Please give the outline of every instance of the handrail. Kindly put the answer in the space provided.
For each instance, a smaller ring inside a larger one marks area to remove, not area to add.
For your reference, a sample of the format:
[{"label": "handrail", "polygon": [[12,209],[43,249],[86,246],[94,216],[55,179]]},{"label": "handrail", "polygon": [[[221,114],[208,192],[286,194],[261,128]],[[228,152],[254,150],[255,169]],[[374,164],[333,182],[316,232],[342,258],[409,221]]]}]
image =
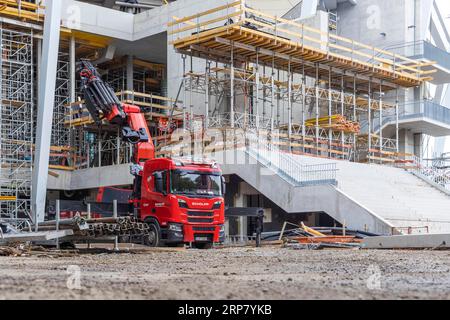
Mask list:
[{"label": "handrail", "polygon": [[418,176],[431,185],[437,188],[448,195],[450,195],[450,169],[440,169],[432,166],[428,166],[424,165],[422,160],[413,154],[412,159],[413,165],[407,168],[408,171]]},{"label": "handrail", "polygon": [[249,143],[246,149],[246,153],[252,156],[264,165],[272,169],[287,181],[295,186],[330,185],[336,185],[337,183],[336,177],[337,167],[337,163],[331,163],[307,165],[303,165],[296,161],[286,153],[282,151],[275,146],[271,142],[258,139],[258,137],[248,133],[246,135]]},{"label": "handrail", "polygon": [[[398,116],[399,120],[403,120],[416,117],[421,117],[428,118],[433,120],[444,124],[450,127],[450,108],[443,106],[432,101],[426,100],[418,100],[416,101],[407,102],[399,104],[399,111]],[[385,125],[395,121],[396,117],[395,112],[392,111],[384,113],[384,115],[382,124],[383,128]],[[368,121],[366,120],[361,123],[361,131],[366,133],[368,126]],[[380,127],[379,121],[375,121],[372,128],[373,132],[379,131]],[[412,107],[412,110],[407,110],[408,107]]]}]

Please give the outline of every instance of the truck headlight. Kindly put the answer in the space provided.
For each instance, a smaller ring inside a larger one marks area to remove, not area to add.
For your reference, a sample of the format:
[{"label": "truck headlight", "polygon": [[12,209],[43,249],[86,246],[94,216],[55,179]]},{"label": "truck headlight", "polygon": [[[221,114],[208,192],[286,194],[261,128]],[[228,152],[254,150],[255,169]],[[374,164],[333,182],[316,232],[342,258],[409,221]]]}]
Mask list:
[{"label": "truck headlight", "polygon": [[214,203],[213,208],[214,209],[220,209],[222,202],[223,201],[218,201]]},{"label": "truck headlight", "polygon": [[178,199],[178,204],[180,208],[188,208],[188,205],[186,201],[181,199]]},{"label": "truck headlight", "polygon": [[178,232],[182,232],[183,230],[183,226],[180,224],[169,224],[169,230],[171,231]]}]

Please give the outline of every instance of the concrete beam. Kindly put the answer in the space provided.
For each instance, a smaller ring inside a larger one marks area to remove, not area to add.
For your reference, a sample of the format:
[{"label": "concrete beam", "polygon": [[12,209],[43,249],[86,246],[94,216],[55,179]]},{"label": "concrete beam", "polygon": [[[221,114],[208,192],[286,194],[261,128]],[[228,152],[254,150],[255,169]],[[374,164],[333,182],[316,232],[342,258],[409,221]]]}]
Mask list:
[{"label": "concrete beam", "polygon": [[438,249],[443,248],[450,248],[450,234],[422,234],[418,235],[410,235],[388,236],[375,237],[365,238],[362,244],[363,248],[368,249],[403,249],[412,248],[419,249],[434,248]]},{"label": "concrete beam", "polygon": [[34,162],[32,188],[32,213],[34,222],[40,222],[44,220],[48,173],[53,111],[56,82],[56,76],[60,36],[61,4],[61,0],[48,0],[46,3],[46,16],[44,24],[44,35],[42,55],[42,61],[39,79],[40,83],[38,95],[38,109],[36,139],[36,149]]}]

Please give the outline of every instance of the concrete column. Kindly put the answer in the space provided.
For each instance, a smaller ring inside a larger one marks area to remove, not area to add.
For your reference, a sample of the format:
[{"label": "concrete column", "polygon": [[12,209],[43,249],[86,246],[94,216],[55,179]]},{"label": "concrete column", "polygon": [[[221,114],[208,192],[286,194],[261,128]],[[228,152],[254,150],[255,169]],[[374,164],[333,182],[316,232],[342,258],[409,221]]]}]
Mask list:
[{"label": "concrete column", "polygon": [[134,58],[132,55],[128,55],[130,56],[127,56],[126,73],[127,78],[126,89],[129,91],[133,91],[134,89],[134,64],[133,62]]},{"label": "concrete column", "polygon": [[61,9],[62,1],[58,0],[47,0],[46,5],[46,13],[44,25],[44,36],[42,57],[39,92],[38,93],[38,108],[36,138],[36,151],[33,170],[32,193],[32,213],[34,222],[40,222],[44,220],[48,173],[52,121],[56,82],[57,62],[59,49],[60,33]]}]

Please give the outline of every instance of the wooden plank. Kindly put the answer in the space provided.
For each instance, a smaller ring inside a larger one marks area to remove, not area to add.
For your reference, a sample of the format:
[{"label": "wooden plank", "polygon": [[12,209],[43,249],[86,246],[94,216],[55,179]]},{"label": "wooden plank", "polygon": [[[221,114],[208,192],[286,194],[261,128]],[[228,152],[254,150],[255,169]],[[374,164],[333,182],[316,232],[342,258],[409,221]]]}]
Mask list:
[{"label": "wooden plank", "polygon": [[50,163],[49,167],[50,169],[66,171],[72,171],[76,170],[76,167],[63,166],[59,165],[51,165]]},{"label": "wooden plank", "polygon": [[0,196],[0,201],[16,201],[17,199],[17,197],[13,196]]},{"label": "wooden plank", "polygon": [[358,243],[362,241],[353,236],[324,236],[322,237],[298,237],[290,238],[302,244],[315,243]]}]

